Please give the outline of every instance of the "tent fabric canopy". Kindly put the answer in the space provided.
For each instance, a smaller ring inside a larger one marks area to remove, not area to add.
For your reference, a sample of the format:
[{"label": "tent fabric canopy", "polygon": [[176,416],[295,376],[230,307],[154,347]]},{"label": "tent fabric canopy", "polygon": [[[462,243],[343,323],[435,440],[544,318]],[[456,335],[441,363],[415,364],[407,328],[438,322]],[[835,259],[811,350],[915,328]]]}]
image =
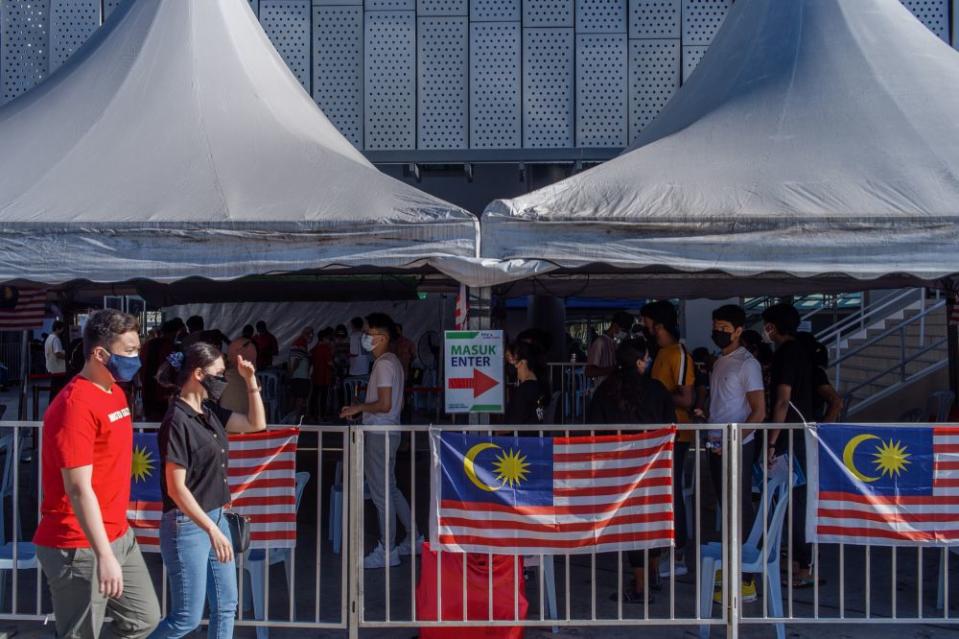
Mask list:
[{"label": "tent fabric canopy", "polygon": [[247,275],[336,267],[414,268],[472,258],[476,253],[478,222],[472,214],[380,173],[332,126],[275,51],[245,0],[140,0],[124,2],[100,31],[47,81],[0,110],[0,281],[18,279],[54,284],[81,278],[104,283],[142,277],[165,283],[193,275],[226,280]]},{"label": "tent fabric canopy", "polygon": [[[738,278],[774,273],[788,278],[841,277],[853,286],[889,276],[932,280],[959,273],[959,55],[925,28],[898,0],[744,0],[733,5],[719,34],[691,78],[627,151],[612,161],[525,196],[490,204],[482,219],[482,246],[490,285],[553,269],[577,269],[599,264],[651,274],[717,272]],[[702,287],[716,286],[707,278]]]}]

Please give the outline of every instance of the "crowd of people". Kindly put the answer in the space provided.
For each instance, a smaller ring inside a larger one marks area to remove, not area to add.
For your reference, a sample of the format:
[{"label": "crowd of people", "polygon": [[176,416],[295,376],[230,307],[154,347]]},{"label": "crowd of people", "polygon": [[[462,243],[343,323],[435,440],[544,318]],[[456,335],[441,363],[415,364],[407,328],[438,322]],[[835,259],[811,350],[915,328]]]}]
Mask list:
[{"label": "crowd of people", "polygon": [[[44,417],[42,518],[34,538],[40,563],[50,585],[60,636],[96,636],[107,614],[126,637],[183,637],[198,625],[203,609],[203,598],[188,593],[208,593],[212,635],[230,637],[237,605],[234,548],[224,509],[229,502],[227,435],[266,429],[267,417],[256,371],[273,368],[280,346],[263,322],[247,327],[233,340],[196,317],[168,320],[141,346],[136,319],[114,310],[93,312],[83,328],[83,368],[57,395]],[[681,338],[676,308],[668,301],[644,305],[638,317],[616,312],[604,333],[597,335],[585,352],[585,374],[590,381],[587,419],[600,431],[624,424],[773,424],[837,420],[843,405],[825,374],[826,350],[809,335],[799,332],[800,316],[793,306],[778,303],[762,312],[763,337],[746,330],[747,315],[740,306],[725,305],[712,312],[712,338],[716,351],[689,352]],[[414,348],[390,316],[375,312],[346,326],[319,329],[305,327],[293,342],[284,366],[294,414],[318,413],[377,427],[402,424]],[[168,617],[161,621],[153,587],[126,520],[133,423],[127,388],[139,379],[146,413],[160,421],[159,439],[163,517],[160,529],[161,555],[170,576],[172,599]],[[415,554],[423,538],[413,539],[410,505],[397,484],[395,465],[401,437],[397,429],[366,432],[364,474],[376,512],[380,542],[364,559],[365,569],[399,565],[401,555]],[[528,329],[507,346],[505,358],[513,378],[504,424],[548,424],[547,406],[555,395],[546,378],[546,334]],[[656,552],[628,554],[634,581],[624,592],[625,602],[650,601],[661,579],[686,572],[684,553],[689,542],[682,488],[687,453],[696,439],[694,430],[680,428],[674,447],[675,562],[661,562]],[[730,498],[739,500],[744,536],[753,523],[752,464],[775,463],[789,453],[800,468],[805,464],[804,439],[773,429],[763,438],[750,429],[741,431],[742,493]],[[794,487],[793,552],[796,589],[812,584],[812,552],[805,540],[805,487]],[[724,438],[721,430],[708,430],[701,434],[715,495],[722,501]],[[344,400],[329,391],[341,378],[362,380],[356,396]],[[742,600],[756,599],[755,579],[743,576]],[[64,353],[51,341],[51,365]],[[407,533],[397,544],[397,529]]]},{"label": "crowd of people", "polygon": [[[157,375],[166,358],[173,352],[182,352],[194,343],[206,343],[225,353],[227,386],[222,402],[230,410],[242,411],[246,410],[246,397],[237,372],[237,357],[241,356],[254,363],[257,371],[274,375],[284,392],[276,401],[286,399],[280,421],[284,423],[323,423],[337,420],[341,409],[355,398],[346,391],[354,381],[359,389],[365,388],[373,366],[373,357],[363,348],[362,337],[367,322],[363,317],[355,317],[348,324],[318,328],[304,326],[285,354],[281,352],[280,344],[263,320],[244,326],[239,336],[232,339],[219,330],[206,328],[202,317],[192,316],[185,322],[179,318],[169,319],[147,336],[142,353],[143,368],[135,382],[141,391],[143,416],[147,421],[159,421],[165,412],[172,392],[157,380]],[[401,362],[408,387],[413,378],[413,362],[416,354],[415,343],[402,335],[402,325],[396,323],[397,338],[392,341],[391,350]]]},{"label": "crowd of people", "polygon": [[[228,434],[264,431],[267,421],[256,364],[270,365],[277,352],[276,341],[264,324],[230,342],[220,331],[205,329],[202,320],[169,321],[142,347],[136,318],[112,309],[92,313],[83,327],[83,367],[57,395],[44,416],[41,518],[33,540],[50,589],[59,637],[98,637],[106,616],[113,618],[113,633],[135,639],[176,639],[192,633],[200,624],[205,605],[209,606],[209,635],[221,639],[232,637],[237,604],[236,542],[225,508],[230,504]],[[138,378],[150,380],[154,400],[166,396],[158,431],[159,466],[163,511],[159,532],[161,554],[169,579],[171,597],[167,616],[161,620],[157,594],[127,519],[133,446],[133,417],[126,388]],[[395,426],[401,423],[406,391],[406,372],[413,354],[403,340],[400,326],[382,312],[354,321],[346,372],[365,379],[363,395],[340,407],[339,418],[376,426]],[[367,569],[399,564],[400,555],[415,553],[423,537],[394,543],[397,519],[407,531],[412,530],[410,506],[397,486],[395,463],[401,435],[388,429],[370,431],[365,438],[364,467],[371,498],[377,510],[381,543],[363,561]],[[320,331],[320,341],[315,345],[312,329],[305,329],[292,345],[288,366],[294,399],[305,401],[315,380],[314,360],[335,359],[336,329]],[[243,385],[244,410],[233,410],[226,405],[231,385],[237,380]],[[155,373],[145,375],[147,362],[156,367]]]},{"label": "crowd of people", "polygon": [[[725,305],[713,311],[711,337],[716,350],[701,348],[690,353],[682,341],[676,307],[667,300],[647,303],[637,317],[623,311],[613,314],[604,333],[594,335],[585,354],[585,375],[589,381],[587,422],[598,425],[696,423],[723,424],[797,423],[839,420],[844,404],[827,377],[828,352],[811,334],[800,332],[800,315],[792,305],[781,303],[762,312],[762,334],[746,328],[748,314],[738,305]],[[544,354],[549,347],[540,331],[526,331],[507,347],[506,360],[516,377],[508,397],[505,424],[544,424],[544,412],[557,392],[546,379]],[[774,463],[788,453],[800,469],[806,464],[804,438],[771,428],[764,440],[749,428],[742,430],[742,492],[738,495],[743,535],[748,534],[755,516],[752,498],[753,463]],[[680,428],[674,446],[674,481],[675,561],[672,568],[677,576],[686,573],[685,552],[690,540],[682,488],[688,452],[695,439],[695,430]],[[805,540],[805,486],[794,489],[793,546],[795,589],[812,585],[812,552]],[[632,587],[623,594],[627,602],[642,601],[653,596],[644,590],[647,583],[655,589],[662,578],[670,576],[670,568],[652,552],[648,567],[643,565],[643,553],[634,553],[629,556],[635,573]],[[717,499],[721,502],[723,439],[721,430],[710,430],[702,434],[707,466]],[[747,575],[742,582],[744,602],[757,598],[755,581]]]}]

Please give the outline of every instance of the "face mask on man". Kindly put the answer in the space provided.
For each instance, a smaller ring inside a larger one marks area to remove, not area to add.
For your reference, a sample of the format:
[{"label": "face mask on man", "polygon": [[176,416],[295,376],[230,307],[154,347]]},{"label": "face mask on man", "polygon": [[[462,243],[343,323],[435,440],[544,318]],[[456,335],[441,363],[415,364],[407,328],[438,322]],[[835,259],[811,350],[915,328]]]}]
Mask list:
[{"label": "face mask on man", "polygon": [[138,355],[130,356],[123,356],[106,351],[110,355],[105,364],[106,367],[113,377],[116,382],[124,383],[132,381],[140,369],[141,365],[140,359]]},{"label": "face mask on man", "polygon": [[226,377],[221,375],[220,376],[206,375],[200,383],[202,387],[206,390],[209,399],[215,403],[219,403],[228,383]]},{"label": "face mask on man", "polygon": [[361,345],[364,351],[369,352],[373,352],[375,345],[373,336],[368,334],[364,334],[361,339]]},{"label": "face mask on man", "polygon": [[711,337],[715,345],[721,349],[726,349],[732,342],[732,334],[721,330],[713,330]]}]

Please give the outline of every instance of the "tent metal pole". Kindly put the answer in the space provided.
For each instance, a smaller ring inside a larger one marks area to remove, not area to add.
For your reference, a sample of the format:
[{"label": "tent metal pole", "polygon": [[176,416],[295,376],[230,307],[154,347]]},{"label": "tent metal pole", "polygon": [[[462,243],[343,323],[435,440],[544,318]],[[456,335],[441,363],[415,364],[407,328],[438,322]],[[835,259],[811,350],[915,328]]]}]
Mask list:
[{"label": "tent metal pole", "polygon": [[27,421],[27,388],[30,370],[28,329],[22,332],[20,367],[20,388],[18,410],[18,419],[21,421]]}]

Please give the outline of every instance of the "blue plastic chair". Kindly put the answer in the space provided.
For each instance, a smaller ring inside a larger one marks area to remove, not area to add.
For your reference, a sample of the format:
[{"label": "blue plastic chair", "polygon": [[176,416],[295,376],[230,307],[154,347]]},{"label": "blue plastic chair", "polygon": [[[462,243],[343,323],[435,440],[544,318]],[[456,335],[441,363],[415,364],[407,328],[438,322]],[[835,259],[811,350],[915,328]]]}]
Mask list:
[{"label": "blue plastic chair", "polygon": [[[786,480],[787,472],[784,466],[768,477],[767,487],[760,504],[760,509],[749,536],[742,548],[742,574],[763,574],[765,568],[767,580],[766,614],[775,617],[783,617],[782,589],[780,578],[780,555],[783,528],[788,500],[789,488]],[[714,590],[717,574],[722,568],[722,543],[712,542],[701,546],[701,563],[700,613],[702,618],[711,618]],[[764,502],[766,507],[768,539],[763,541],[763,520],[762,515]],[[785,639],[784,624],[780,623],[776,625],[777,639]],[[708,639],[710,626],[700,626],[700,639]]]},{"label": "blue plastic chair", "polygon": [[[248,550],[243,563],[243,568],[247,574],[249,587],[247,591],[252,598],[255,620],[262,620],[266,618],[266,612],[264,608],[264,563],[266,559],[266,552],[262,550]],[[289,597],[294,597],[294,585],[292,581],[293,574],[291,569],[292,557],[292,549],[288,548],[269,549],[269,563],[266,569],[270,566],[282,562],[284,566]],[[310,472],[296,472],[295,507],[298,512],[304,490],[310,478]],[[267,639],[269,635],[269,628],[257,625],[256,630],[257,639]]]},{"label": "blue plastic chair", "polygon": [[[12,509],[17,509],[18,505],[14,499],[13,490],[13,476],[17,464],[13,457],[13,443],[14,435],[12,430],[0,438],[0,451],[4,456],[4,465],[2,479],[0,483],[0,607],[4,600],[8,571],[38,569],[38,563],[35,545],[29,542],[18,541],[22,534],[21,529],[22,520],[18,517],[13,541],[6,541],[5,536],[6,525],[5,516],[6,512],[5,503],[7,497],[11,499]],[[14,563],[14,546],[16,546],[17,558]]]}]

